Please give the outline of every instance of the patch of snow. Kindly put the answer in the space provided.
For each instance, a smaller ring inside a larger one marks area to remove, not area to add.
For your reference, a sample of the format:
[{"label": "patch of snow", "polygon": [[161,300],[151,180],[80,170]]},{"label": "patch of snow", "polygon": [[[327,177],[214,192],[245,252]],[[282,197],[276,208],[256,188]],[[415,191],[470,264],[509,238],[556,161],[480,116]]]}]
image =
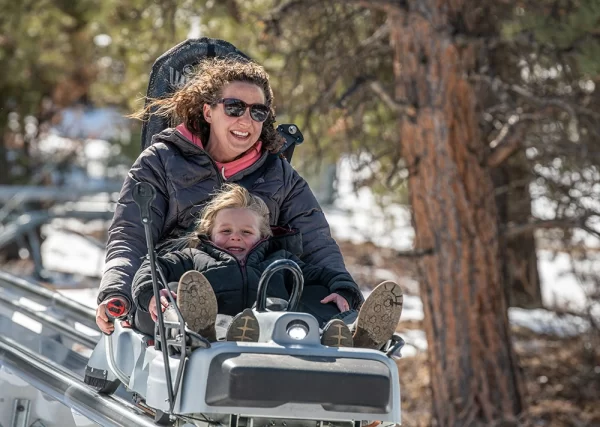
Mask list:
[{"label": "patch of snow", "polygon": [[101,277],[104,265],[104,259],[105,251],[92,243],[90,240],[80,235],[55,229],[48,233],[46,238],[41,247],[42,257],[44,268],[48,270],[66,273],[77,274],[90,277]]},{"label": "patch of snow", "polygon": [[97,305],[96,301],[98,293],[98,288],[82,288],[78,289],[58,289],[58,292],[73,300],[91,308],[96,309]]},{"label": "patch of snow", "polygon": [[109,140],[119,140],[125,143],[131,141],[130,121],[123,116],[118,110],[109,107],[105,108],[87,108],[80,106],[76,106],[64,109],[61,113],[61,121],[55,128],[60,135],[70,138],[83,139],[87,138]]},{"label": "patch of snow", "polygon": [[89,176],[96,179],[102,179],[106,174],[106,165],[108,160],[111,155],[111,145],[107,140],[87,139],[83,147],[83,151],[84,155],[87,160],[86,165],[86,169]]},{"label": "patch of snow", "polygon": [[[420,321],[424,319],[423,305],[420,297],[413,295],[404,295],[403,301],[402,312],[400,322],[409,320]],[[371,291],[369,290],[362,291],[365,300],[370,295]]]},{"label": "patch of snow", "polygon": [[[588,299],[585,289],[572,272],[571,258],[566,253],[560,253],[554,254],[550,251],[543,250],[539,250],[537,254],[538,256],[538,268],[540,276],[543,304],[547,307],[558,307],[573,310],[581,311],[585,310],[588,303]],[[596,269],[597,274],[600,274],[600,262],[591,266]]]},{"label": "patch of snow", "polygon": [[426,336],[424,330],[411,329],[403,331],[399,334],[405,341],[405,346],[402,348],[401,353],[403,358],[416,356],[416,355],[426,351],[428,347]]},{"label": "patch of snow", "polygon": [[560,315],[554,312],[543,309],[535,309],[531,310],[518,308],[510,308],[508,313],[511,324],[526,328],[538,334],[546,334],[564,337],[576,336],[588,330],[590,326],[589,322],[582,317],[571,315]]},{"label": "patch of snow", "polygon": [[344,210],[336,207],[324,207],[323,209],[335,239],[348,241],[355,243],[362,243],[370,241],[381,247],[388,247],[400,250],[411,250],[415,231],[410,227],[402,226],[403,219],[401,219],[406,213],[405,209],[382,208],[375,206],[369,205],[367,201],[359,201],[357,206],[370,206],[369,210],[359,211]]},{"label": "patch of snow", "polygon": [[11,320],[16,324],[18,324],[38,334],[42,332],[43,325],[39,322],[16,310],[12,315]]},{"label": "patch of snow", "polygon": [[[100,235],[105,234],[109,225],[109,221],[98,219],[94,220],[84,221],[74,218],[56,218],[51,221],[50,226],[57,229],[61,229],[85,235]],[[83,211],[93,209],[86,209],[86,208],[86,203],[82,203],[77,206],[77,210]],[[52,233],[47,231],[48,227],[43,230],[47,233]],[[101,244],[104,249],[104,242],[97,242]],[[94,245],[93,240],[90,244]],[[93,206],[87,206],[91,208]]]},{"label": "patch of snow", "polygon": [[74,327],[76,331],[83,333],[89,336],[95,337],[100,336],[101,332],[97,330],[88,327],[78,322],[74,322]]},{"label": "patch of snow", "polygon": [[45,137],[40,139],[36,147],[41,153],[46,155],[53,156],[63,153],[63,154],[72,152],[76,151],[81,144],[77,141],[63,137],[53,132],[49,132]]},{"label": "patch of snow", "polygon": [[[374,286],[384,281],[393,281],[402,285],[405,278],[399,276],[393,272],[387,269],[363,265],[347,265],[350,274],[356,279],[356,277],[369,278],[365,280],[363,280],[358,284],[365,285],[370,285]],[[411,283],[407,283],[407,285],[412,285]]]},{"label": "patch of snow", "polygon": [[35,311],[43,311],[47,310],[47,307],[43,305],[29,299],[25,297],[20,297],[18,301],[18,303],[24,306],[25,307]]},{"label": "patch of snow", "polygon": [[[414,231],[411,225],[409,208],[395,203],[388,203],[384,207],[370,188],[364,187],[354,190],[353,181],[356,177],[357,173],[353,171],[353,158],[345,157],[338,161],[337,197],[333,206],[323,208],[324,212],[336,239],[345,240],[357,243],[372,241],[378,246],[394,248],[400,250],[408,250],[412,248],[414,237]],[[368,171],[363,170],[357,174],[368,175]]]},{"label": "patch of snow", "polygon": [[404,289],[405,294],[409,294],[418,295],[419,293],[419,282],[411,278],[407,277],[402,277],[398,280],[398,284]]},{"label": "patch of snow", "polygon": [[424,318],[424,314],[422,301],[420,297],[412,295],[404,295],[404,300],[403,304],[401,317],[400,321],[406,321],[410,320],[417,321],[422,321]]}]

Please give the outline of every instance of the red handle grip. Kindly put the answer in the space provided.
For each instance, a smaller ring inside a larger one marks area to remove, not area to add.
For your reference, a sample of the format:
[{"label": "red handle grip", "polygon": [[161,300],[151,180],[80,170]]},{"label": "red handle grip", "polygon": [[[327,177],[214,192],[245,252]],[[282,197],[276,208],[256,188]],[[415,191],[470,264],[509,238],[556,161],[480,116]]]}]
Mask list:
[{"label": "red handle grip", "polygon": [[122,298],[118,297],[113,297],[107,301],[106,310],[108,316],[114,318],[120,318],[126,315],[129,311],[129,305],[128,301]]}]

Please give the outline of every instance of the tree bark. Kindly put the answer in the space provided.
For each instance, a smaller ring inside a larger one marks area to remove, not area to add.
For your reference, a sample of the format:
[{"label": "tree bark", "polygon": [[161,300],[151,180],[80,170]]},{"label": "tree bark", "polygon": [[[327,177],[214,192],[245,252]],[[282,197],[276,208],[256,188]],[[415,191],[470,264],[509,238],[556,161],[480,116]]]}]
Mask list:
[{"label": "tree bark", "polygon": [[414,117],[400,116],[402,153],[410,169],[409,186],[415,232],[415,251],[433,251],[422,257],[419,263],[431,376],[433,416],[438,426],[464,426],[487,425],[498,420],[513,420],[522,410],[522,386],[510,337],[506,301],[500,268],[498,218],[491,175],[484,158],[484,147],[478,126],[475,93],[465,77],[475,66],[474,48],[456,45],[451,35],[455,25],[469,26],[480,4],[464,1],[423,0],[408,4],[408,10],[389,11],[397,100],[412,104],[417,109]]},{"label": "tree bark", "polygon": [[[536,243],[533,229],[515,235],[508,235],[504,232],[500,237],[500,259],[503,264],[502,272],[507,291],[508,303],[510,307],[533,308],[539,308],[543,306],[540,281],[537,263]],[[506,230],[513,224],[527,224],[531,216],[531,196],[529,190],[529,172],[524,166],[526,161],[524,152],[520,152],[507,163],[494,170],[493,174],[499,218],[499,226]]]}]

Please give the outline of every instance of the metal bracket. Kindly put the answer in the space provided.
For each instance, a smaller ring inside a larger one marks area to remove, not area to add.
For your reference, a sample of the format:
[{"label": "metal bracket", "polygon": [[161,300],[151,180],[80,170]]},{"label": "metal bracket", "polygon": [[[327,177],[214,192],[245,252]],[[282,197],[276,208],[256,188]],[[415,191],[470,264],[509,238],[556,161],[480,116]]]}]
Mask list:
[{"label": "metal bracket", "polygon": [[13,414],[12,418],[11,427],[28,427],[29,416],[31,403],[29,399],[15,399],[13,405]]}]

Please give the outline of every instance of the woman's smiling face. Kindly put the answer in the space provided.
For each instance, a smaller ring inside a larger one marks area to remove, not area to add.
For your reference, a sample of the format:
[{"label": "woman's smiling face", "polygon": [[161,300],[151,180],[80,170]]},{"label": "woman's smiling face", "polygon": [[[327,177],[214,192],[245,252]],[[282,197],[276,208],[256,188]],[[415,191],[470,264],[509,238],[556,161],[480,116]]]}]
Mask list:
[{"label": "woman's smiling face", "polygon": [[[217,162],[230,162],[253,146],[258,140],[261,134],[263,123],[253,120],[248,107],[241,117],[230,117],[225,114],[223,104],[219,103],[213,106],[205,105],[203,111],[205,119],[210,125],[210,134],[208,142],[205,146],[207,151]],[[265,104],[265,95],[260,87],[250,83],[240,82],[233,82],[224,86],[221,96],[223,98],[235,98],[243,101],[247,104]]]},{"label": "woman's smiling face", "polygon": [[214,224],[211,233],[211,241],[218,247],[226,250],[235,256],[239,260],[244,259],[250,250],[261,238],[260,227],[261,219],[256,212],[246,208],[227,208],[218,212],[214,220]]}]

